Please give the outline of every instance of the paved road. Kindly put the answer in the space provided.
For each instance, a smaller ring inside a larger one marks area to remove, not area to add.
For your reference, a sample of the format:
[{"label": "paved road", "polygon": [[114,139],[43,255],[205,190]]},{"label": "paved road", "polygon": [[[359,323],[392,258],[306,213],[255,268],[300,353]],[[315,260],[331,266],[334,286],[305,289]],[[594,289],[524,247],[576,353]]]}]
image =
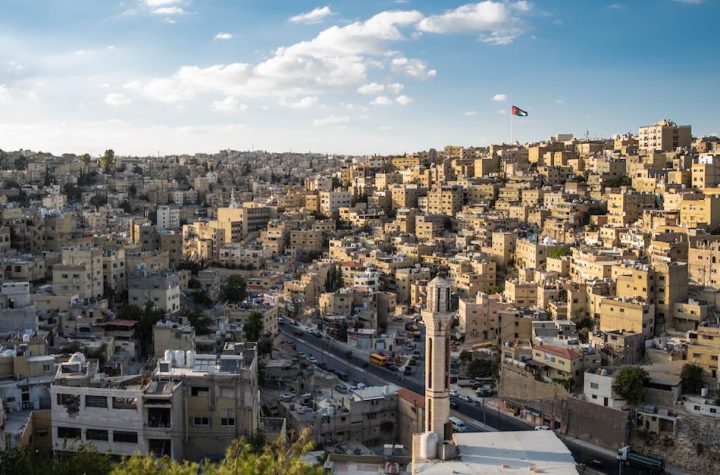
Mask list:
[{"label": "paved road", "polygon": [[[421,395],[425,393],[422,383],[422,375],[424,371],[420,365],[416,366],[412,378],[404,377],[397,372],[369,364],[364,353],[353,353],[352,358],[346,358],[347,347],[327,338],[316,337],[294,326],[286,325],[281,327],[281,331],[286,341],[295,341],[297,352],[303,352],[314,356],[330,368],[344,372],[348,375],[350,384],[360,382],[369,385],[384,385],[390,382],[413,391]],[[497,410],[491,406],[485,406],[479,401],[471,403],[455,398],[458,406],[455,412],[481,423],[477,425],[468,420],[471,431],[483,431],[487,429],[503,431],[513,431],[532,430],[531,425]],[[566,444],[577,462],[596,460],[600,461],[601,465],[592,467],[595,473],[619,474],[615,459],[604,452],[599,452],[591,448],[580,445],[558,434]],[[643,473],[625,466],[621,473],[625,475],[633,475]],[[294,333],[298,330],[302,331],[302,336]]]}]

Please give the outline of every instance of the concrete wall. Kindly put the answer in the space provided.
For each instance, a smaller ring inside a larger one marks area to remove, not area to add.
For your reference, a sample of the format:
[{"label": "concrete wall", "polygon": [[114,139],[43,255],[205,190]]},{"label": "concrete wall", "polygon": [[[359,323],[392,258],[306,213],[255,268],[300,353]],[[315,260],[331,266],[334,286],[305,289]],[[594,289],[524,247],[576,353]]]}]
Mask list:
[{"label": "concrete wall", "polygon": [[568,397],[568,393],[561,385],[552,383],[546,383],[536,380],[531,373],[515,367],[509,367],[504,365],[501,370],[499,389],[499,395],[504,398],[529,399],[563,399]]},{"label": "concrete wall", "polygon": [[624,445],[629,413],[607,407],[601,406],[573,398],[568,398],[567,434],[573,437],[578,438],[611,450],[615,450]]}]

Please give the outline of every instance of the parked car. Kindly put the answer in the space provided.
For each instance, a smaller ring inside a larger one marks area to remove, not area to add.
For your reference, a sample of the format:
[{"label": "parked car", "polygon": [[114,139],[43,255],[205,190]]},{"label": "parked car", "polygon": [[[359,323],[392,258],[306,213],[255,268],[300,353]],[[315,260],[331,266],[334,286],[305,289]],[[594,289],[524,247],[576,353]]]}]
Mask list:
[{"label": "parked car", "polygon": [[459,393],[457,389],[450,389],[449,393],[451,397],[458,397],[459,395]]},{"label": "parked car", "polygon": [[295,335],[299,336],[303,336],[304,334],[301,330],[297,329],[294,332]]},{"label": "parked car", "polygon": [[450,402],[450,408],[453,409],[457,409],[459,406],[457,402],[458,401],[452,400]]},{"label": "parked car", "polygon": [[406,366],[403,372],[404,375],[407,376],[411,375],[412,373],[412,367],[410,366]]},{"label": "parked car", "polygon": [[328,369],[328,365],[326,363],[322,362],[317,365],[320,369],[326,370]]},{"label": "parked car", "polygon": [[336,391],[341,394],[346,394],[348,393],[348,389],[346,385],[342,384],[339,384],[335,386],[335,391]]},{"label": "parked car", "polygon": [[391,371],[396,371],[397,369],[397,368],[393,363],[389,363],[385,365],[385,368]]},{"label": "parked car", "polygon": [[472,399],[468,396],[463,394],[459,396],[460,399],[467,402],[472,402]]},{"label": "parked car", "polygon": [[551,428],[547,426],[543,425],[539,426],[535,426],[534,430],[539,431],[547,431],[551,430]]}]

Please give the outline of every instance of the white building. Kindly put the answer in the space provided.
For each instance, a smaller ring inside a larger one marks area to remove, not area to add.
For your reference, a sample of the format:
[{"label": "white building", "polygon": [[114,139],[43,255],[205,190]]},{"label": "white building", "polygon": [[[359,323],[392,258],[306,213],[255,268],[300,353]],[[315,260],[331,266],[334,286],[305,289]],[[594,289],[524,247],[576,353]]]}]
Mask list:
[{"label": "white building", "polygon": [[320,211],[327,216],[337,215],[340,208],[352,206],[352,195],[349,191],[343,190],[336,190],[334,191],[326,191],[320,192]]},{"label": "white building", "polygon": [[613,391],[612,387],[615,379],[613,368],[598,368],[587,371],[584,376],[584,394],[585,400],[594,404],[619,409],[625,405],[625,401]]},{"label": "white building", "polygon": [[159,230],[172,230],[176,229],[180,227],[180,209],[168,206],[159,206],[157,210],[157,226]]}]

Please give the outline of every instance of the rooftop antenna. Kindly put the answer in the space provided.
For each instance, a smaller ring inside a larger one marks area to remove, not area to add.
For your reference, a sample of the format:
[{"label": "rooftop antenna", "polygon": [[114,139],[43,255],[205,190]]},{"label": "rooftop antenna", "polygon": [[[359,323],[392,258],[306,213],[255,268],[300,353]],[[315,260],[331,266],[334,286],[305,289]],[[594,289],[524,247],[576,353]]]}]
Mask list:
[{"label": "rooftop antenna", "polygon": [[590,130],[586,129],[585,136],[586,141],[589,141],[589,131]]}]

